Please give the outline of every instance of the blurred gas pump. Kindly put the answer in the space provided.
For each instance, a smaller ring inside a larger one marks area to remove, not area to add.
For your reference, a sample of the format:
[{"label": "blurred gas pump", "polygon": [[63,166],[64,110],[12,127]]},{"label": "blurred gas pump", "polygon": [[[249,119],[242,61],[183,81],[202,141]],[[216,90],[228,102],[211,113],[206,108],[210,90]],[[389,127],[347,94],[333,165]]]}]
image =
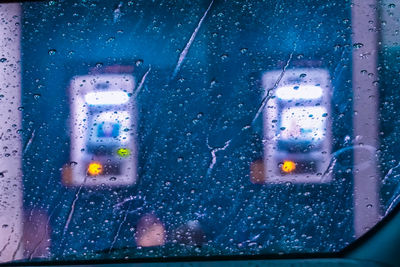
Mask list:
[{"label": "blurred gas pump", "polygon": [[77,186],[82,185],[89,186],[102,185],[117,186],[134,184],[136,180],[137,151],[135,138],[136,134],[136,115],[135,102],[132,96],[135,85],[134,76],[127,74],[93,74],[95,75],[77,76],[72,79],[70,85],[70,108],[71,112],[70,129],[71,138],[69,167],[63,169],[63,184],[69,186]]},{"label": "blurred gas pump", "polygon": [[268,71],[262,76],[263,89],[271,96],[263,112],[264,130],[264,157],[265,183],[325,183],[331,181],[331,175],[326,171],[329,166],[331,150],[331,125],[330,114],[331,88],[329,71],[319,68],[297,68],[286,70],[280,80],[282,71]]}]

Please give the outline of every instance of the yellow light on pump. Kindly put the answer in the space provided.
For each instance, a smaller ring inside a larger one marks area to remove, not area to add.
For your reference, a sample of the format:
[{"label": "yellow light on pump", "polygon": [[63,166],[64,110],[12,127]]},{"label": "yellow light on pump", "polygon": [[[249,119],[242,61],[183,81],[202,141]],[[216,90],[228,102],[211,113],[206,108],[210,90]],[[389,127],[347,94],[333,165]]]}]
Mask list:
[{"label": "yellow light on pump", "polygon": [[128,157],[131,153],[130,149],[124,148],[120,148],[117,150],[117,154],[121,157]]},{"label": "yellow light on pump", "polygon": [[294,171],[296,169],[296,165],[295,162],[287,160],[285,160],[281,166],[281,170],[286,173],[290,173]]},{"label": "yellow light on pump", "polygon": [[103,170],[103,165],[101,163],[97,162],[93,162],[91,163],[90,163],[87,170],[88,174],[92,176],[96,176],[102,174]]}]

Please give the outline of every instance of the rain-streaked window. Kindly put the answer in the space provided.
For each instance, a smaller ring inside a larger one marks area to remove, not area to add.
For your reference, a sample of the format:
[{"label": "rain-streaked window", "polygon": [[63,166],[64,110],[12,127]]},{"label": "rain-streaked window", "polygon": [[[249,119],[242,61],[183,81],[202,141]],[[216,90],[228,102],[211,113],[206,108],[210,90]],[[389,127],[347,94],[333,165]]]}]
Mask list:
[{"label": "rain-streaked window", "polygon": [[339,252],[368,231],[400,202],[400,177],[398,100],[400,41],[398,16],[400,8],[398,1],[338,1],[297,0],[241,1],[88,0],[84,1],[42,1],[0,4],[0,262],[42,260],[129,259],[196,256],[265,255]]}]

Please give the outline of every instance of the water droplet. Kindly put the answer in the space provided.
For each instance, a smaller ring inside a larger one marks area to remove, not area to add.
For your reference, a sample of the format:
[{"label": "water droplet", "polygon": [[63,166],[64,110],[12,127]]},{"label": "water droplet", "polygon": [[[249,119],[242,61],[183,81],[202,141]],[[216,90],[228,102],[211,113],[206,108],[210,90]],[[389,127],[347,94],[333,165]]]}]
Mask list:
[{"label": "water droplet", "polygon": [[342,46],[339,44],[335,44],[334,47],[335,52],[336,51],[340,49]]},{"label": "water droplet", "polygon": [[143,64],[144,61],[141,59],[140,59],[136,61],[135,64],[137,67]]},{"label": "water droplet", "polygon": [[308,75],[304,73],[302,73],[302,75],[301,73],[299,77],[302,78],[304,78]]},{"label": "water droplet", "polygon": [[353,48],[358,49],[359,49],[365,45],[361,43],[354,43],[353,46]]},{"label": "water droplet", "polygon": [[7,59],[5,58],[0,58],[0,62],[3,63],[7,61]]},{"label": "water droplet", "polygon": [[74,161],[72,161],[68,164],[71,166],[76,166],[78,163]]},{"label": "water droplet", "polygon": [[392,3],[388,5],[388,8],[392,9],[396,7],[397,6],[393,3]]},{"label": "water droplet", "polygon": [[25,109],[22,107],[23,106],[19,107],[18,108],[19,111],[23,111]]},{"label": "water droplet", "polygon": [[50,49],[49,51],[48,49],[48,54],[51,56],[56,54],[57,50],[56,52],[56,49]]},{"label": "water droplet", "polygon": [[182,162],[183,161],[183,157],[178,157],[177,160],[177,162]]},{"label": "water droplet", "polygon": [[243,54],[245,54],[246,53],[248,49],[247,48],[243,48],[239,51]]},{"label": "water droplet", "polygon": [[118,179],[115,177],[110,177],[109,180],[112,181],[116,181]]},{"label": "water droplet", "polygon": [[115,39],[115,37],[109,37],[106,42],[106,43],[110,43],[114,41]]},{"label": "water droplet", "polygon": [[103,67],[103,63],[101,62],[97,62],[95,65],[96,68],[100,68]]},{"label": "water droplet", "polygon": [[34,94],[33,96],[35,100],[37,100],[42,96],[39,94]]}]

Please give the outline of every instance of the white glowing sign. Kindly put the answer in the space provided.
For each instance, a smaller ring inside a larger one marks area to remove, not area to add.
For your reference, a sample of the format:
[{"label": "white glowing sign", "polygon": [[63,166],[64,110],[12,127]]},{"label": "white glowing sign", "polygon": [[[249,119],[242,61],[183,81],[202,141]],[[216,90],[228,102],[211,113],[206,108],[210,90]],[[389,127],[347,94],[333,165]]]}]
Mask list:
[{"label": "white glowing sign", "polygon": [[103,92],[93,92],[87,93],[85,96],[85,102],[91,105],[113,105],[124,104],[128,102],[129,98],[128,94],[122,91],[107,91]]},{"label": "white glowing sign", "polygon": [[276,93],[275,93],[277,97],[284,100],[297,99],[317,99],[321,98],[323,94],[322,89],[320,86],[307,85],[294,85],[290,86],[283,86],[276,89]]}]

